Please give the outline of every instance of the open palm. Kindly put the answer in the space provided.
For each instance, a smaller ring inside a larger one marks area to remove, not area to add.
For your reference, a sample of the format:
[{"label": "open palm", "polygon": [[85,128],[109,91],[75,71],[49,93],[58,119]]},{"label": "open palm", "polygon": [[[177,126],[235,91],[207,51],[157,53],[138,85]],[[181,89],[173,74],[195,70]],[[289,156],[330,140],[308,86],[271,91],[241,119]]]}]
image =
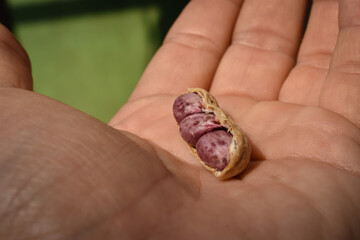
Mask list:
[{"label": "open palm", "polygon": [[[336,238],[350,238],[351,226],[343,219],[350,204],[359,200],[360,153],[359,148],[360,133],[359,128],[359,68],[354,59],[352,44],[358,41],[360,30],[351,25],[356,21],[350,5],[356,1],[348,1],[341,6],[340,31],[338,36],[338,1],[315,1],[304,38],[299,49],[306,1],[274,1],[264,4],[260,1],[245,1],[238,16],[241,1],[193,1],[172,28],[163,45],[149,66],[127,105],[123,107],[111,122],[114,127],[131,132],[153,142],[177,156],[179,160],[200,167],[190,153],[180,136],[171,112],[173,100],[188,87],[202,87],[210,90],[217,98],[222,108],[228,112],[250,137],[253,151],[250,170],[236,180],[225,182],[217,181],[208,173],[200,173],[200,181],[204,189],[193,210],[204,216],[193,220],[195,224],[205,224],[208,232],[217,228],[216,237],[220,238],[227,234],[226,226],[230,226],[229,235],[242,232],[250,236],[255,232],[264,238],[271,233],[285,238],[287,234],[319,238],[333,236],[339,229],[346,230]],[[353,221],[359,217],[359,208],[353,216]],[[216,221],[220,215],[224,218],[223,222]],[[333,54],[337,38],[336,54]]]},{"label": "open palm", "polygon": [[[360,207],[360,113],[359,109],[360,81],[359,63],[360,59],[360,17],[356,11],[360,6],[359,0],[341,0],[340,9],[338,1],[314,1],[305,34],[301,44],[306,1],[279,0],[263,1],[198,1],[191,1],[170,31],[163,45],[153,59],[128,102],[113,118],[108,127],[76,111],[44,97],[20,90],[3,90],[2,96],[9,104],[1,106],[8,112],[0,118],[10,126],[1,130],[7,134],[7,146],[19,155],[26,150],[27,156],[9,164],[9,156],[2,157],[1,163],[15,174],[3,177],[0,187],[12,197],[3,197],[0,221],[7,221],[0,233],[15,239],[23,234],[60,239],[71,236],[81,239],[267,239],[355,239],[360,237],[359,223]],[[237,178],[221,182],[200,166],[191,155],[180,135],[171,111],[174,99],[189,87],[201,87],[211,91],[223,109],[228,112],[249,137],[252,148],[252,157],[248,169]],[[31,127],[39,138],[29,143],[27,134],[16,134],[9,129],[25,129]],[[32,166],[41,166],[41,172],[22,169],[17,162],[29,164],[29,158]],[[15,123],[6,121],[11,116],[31,119],[30,123]],[[24,142],[28,144],[18,150],[18,144]],[[21,214],[30,221],[18,219]],[[39,209],[45,209],[47,213],[38,213]],[[24,231],[14,235],[19,228]],[[41,181],[54,182],[47,185]]]}]

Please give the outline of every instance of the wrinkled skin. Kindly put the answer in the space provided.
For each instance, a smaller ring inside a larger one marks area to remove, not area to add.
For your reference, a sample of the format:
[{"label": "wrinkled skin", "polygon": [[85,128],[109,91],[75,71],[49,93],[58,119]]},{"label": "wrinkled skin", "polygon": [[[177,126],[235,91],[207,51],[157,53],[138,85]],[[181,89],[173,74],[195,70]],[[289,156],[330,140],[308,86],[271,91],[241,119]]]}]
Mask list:
[{"label": "wrinkled skin", "polygon": [[[338,11],[338,1],[314,1],[305,35],[302,40],[303,20],[306,1],[280,0],[258,1],[225,1],[195,0],[190,2],[169,33],[163,45],[152,60],[128,102],[115,116],[109,126],[59,102],[32,92],[29,60],[22,48],[4,28],[0,29],[0,239],[278,239],[359,239],[360,179],[360,130],[359,105],[360,89],[359,0],[342,0]],[[177,124],[172,115],[172,102],[188,87],[203,87],[213,93],[222,107],[246,133],[251,141],[253,153],[248,169],[241,175],[229,181],[219,181],[195,161],[178,133]]]}]

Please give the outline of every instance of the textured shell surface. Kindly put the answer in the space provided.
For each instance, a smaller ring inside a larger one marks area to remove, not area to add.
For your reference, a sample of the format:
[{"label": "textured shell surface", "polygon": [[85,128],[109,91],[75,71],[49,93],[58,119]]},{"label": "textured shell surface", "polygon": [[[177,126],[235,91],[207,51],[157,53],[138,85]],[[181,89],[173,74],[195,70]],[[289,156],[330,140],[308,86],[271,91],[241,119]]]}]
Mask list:
[{"label": "textured shell surface", "polygon": [[[189,88],[187,92],[178,97],[175,101],[173,108],[175,118],[181,128],[180,133],[188,131],[183,138],[186,142],[192,153],[195,157],[203,166],[217,177],[221,179],[225,179],[233,177],[241,173],[246,167],[250,159],[251,151],[250,145],[247,137],[243,131],[235,124],[231,117],[220,108],[214,96],[205,90],[200,88]],[[201,126],[199,131],[194,124],[194,123]],[[179,113],[175,111],[184,109],[188,108]],[[189,136],[189,133],[194,135],[194,138]],[[181,121],[187,120],[186,124]],[[191,119],[191,121],[185,119]]]}]

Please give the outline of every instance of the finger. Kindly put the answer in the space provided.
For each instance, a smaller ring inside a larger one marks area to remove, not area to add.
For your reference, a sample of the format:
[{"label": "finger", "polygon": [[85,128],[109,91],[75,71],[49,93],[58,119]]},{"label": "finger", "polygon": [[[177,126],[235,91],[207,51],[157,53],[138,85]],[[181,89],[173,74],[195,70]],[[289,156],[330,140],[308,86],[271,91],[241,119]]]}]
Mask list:
[{"label": "finger", "polygon": [[251,143],[251,160],[286,160],[297,159],[301,161],[308,159],[312,159],[318,161],[326,162],[341,169],[345,169],[358,174],[360,173],[360,163],[359,158],[360,150],[359,146],[360,140],[360,129],[356,127],[348,121],[337,114],[315,107],[309,107],[272,101],[251,102],[245,98],[230,96],[221,96],[218,100],[224,110],[229,113],[234,120],[248,136]]},{"label": "finger", "polygon": [[210,90],[215,94],[234,94],[247,95],[259,100],[265,100],[276,99],[281,85],[295,62],[294,58],[296,54],[301,35],[307,0],[301,0],[296,1],[290,0],[270,0],[265,2],[261,0],[255,0],[251,1],[245,1],[235,28],[232,44],[229,48],[220,64],[213,83]]},{"label": "finger", "polygon": [[32,84],[31,67],[29,58],[25,51],[19,42],[15,38],[4,26],[0,24],[0,87],[10,87],[21,88],[29,90],[32,90]]},{"label": "finger", "polygon": [[208,88],[213,77],[216,68],[226,48],[229,44],[234,24],[242,2],[242,0],[193,0],[188,5],[173,26],[167,36],[163,44],[150,63],[132,95],[131,100],[154,94],[177,94],[184,91],[189,87],[197,87]]},{"label": "finger", "polygon": [[306,31],[298,56],[297,63],[289,75],[282,87],[279,97],[280,101],[309,105],[313,105],[317,106],[319,102],[320,94],[322,87],[327,75],[332,54],[334,50],[338,33],[338,1],[324,1],[316,0],[313,4],[310,17]]},{"label": "finger", "polygon": [[340,114],[359,126],[360,126],[360,40],[360,0],[340,0],[339,19],[339,25],[340,29],[334,54],[331,63],[328,76],[323,87],[320,98],[320,106]]}]

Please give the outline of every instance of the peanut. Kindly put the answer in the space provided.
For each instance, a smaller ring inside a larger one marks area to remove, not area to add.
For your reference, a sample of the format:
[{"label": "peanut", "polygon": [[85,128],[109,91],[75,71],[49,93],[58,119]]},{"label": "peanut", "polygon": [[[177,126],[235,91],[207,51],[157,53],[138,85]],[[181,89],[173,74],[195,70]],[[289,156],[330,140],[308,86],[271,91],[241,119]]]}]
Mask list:
[{"label": "peanut", "polygon": [[209,93],[203,89],[197,88],[192,89],[190,88],[187,93],[180,95],[175,101],[173,107],[173,113],[176,120],[180,127],[180,133],[183,139],[187,142],[190,149],[193,154],[205,168],[212,172],[217,177],[223,179],[232,177],[243,171],[249,162],[251,150],[247,137],[228,115],[221,110],[215,98]]}]

